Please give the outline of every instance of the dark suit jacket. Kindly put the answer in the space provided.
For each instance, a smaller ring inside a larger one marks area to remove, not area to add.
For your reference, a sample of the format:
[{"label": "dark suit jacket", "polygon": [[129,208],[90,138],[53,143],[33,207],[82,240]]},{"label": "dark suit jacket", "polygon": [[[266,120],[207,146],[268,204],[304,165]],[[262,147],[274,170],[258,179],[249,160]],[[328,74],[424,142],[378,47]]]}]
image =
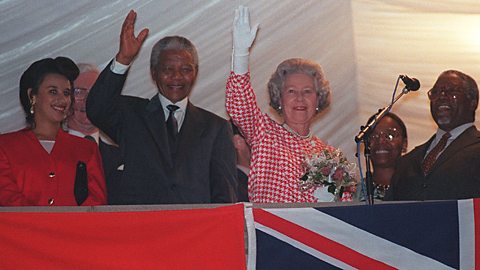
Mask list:
[{"label": "dark suit jacket", "polygon": [[237,168],[238,184],[238,194],[237,194],[239,203],[240,202],[249,202],[248,193],[248,175],[244,173],[241,169]]},{"label": "dark suit jacket", "polygon": [[451,199],[453,200],[480,197],[480,133],[474,126],[466,130],[451,143],[441,154],[438,158],[429,174],[424,177],[421,165],[427,149],[434,137],[424,144],[417,147],[409,153],[400,158],[397,164],[396,171],[392,179],[392,186],[387,198],[391,200],[442,200]]},{"label": "dark suit jacket", "polygon": [[127,74],[121,75],[111,72],[109,64],[102,72],[90,92],[87,102],[87,115],[93,123],[118,143],[124,159],[124,170],[121,179],[116,185],[114,194],[109,194],[109,201],[113,204],[162,204],[228,202],[236,202],[236,171],[235,152],[231,138],[231,128],[226,120],[209,112],[188,103],[185,118],[177,139],[176,158],[172,158],[169,147],[164,113],[158,95],[149,100],[137,97],[122,96],[121,93]]},{"label": "dark suit jacket", "polygon": [[101,154],[104,171],[107,189],[107,198],[110,205],[110,196],[115,196],[116,193],[118,193],[116,189],[118,185],[117,186],[117,182],[121,181],[123,170],[117,169],[123,164],[123,160],[121,152],[119,147],[105,143],[100,137],[99,139],[99,149]]}]

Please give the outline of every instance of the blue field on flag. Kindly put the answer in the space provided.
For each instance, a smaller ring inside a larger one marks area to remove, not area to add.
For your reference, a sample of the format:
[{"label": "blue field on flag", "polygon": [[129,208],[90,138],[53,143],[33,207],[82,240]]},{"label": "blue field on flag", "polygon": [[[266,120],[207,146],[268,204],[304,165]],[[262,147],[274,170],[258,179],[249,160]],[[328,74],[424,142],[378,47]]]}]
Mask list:
[{"label": "blue field on flag", "polygon": [[364,205],[337,207],[311,208],[290,208],[254,209],[257,247],[256,264],[258,270],[267,269],[474,269],[475,243],[473,200],[451,201],[381,204],[370,206]]},{"label": "blue field on flag", "polygon": [[400,245],[408,248],[420,254],[430,257],[455,269],[459,269],[459,243],[458,212],[457,201],[442,202],[395,204],[390,204],[367,206],[335,207],[317,209],[361,229]]}]

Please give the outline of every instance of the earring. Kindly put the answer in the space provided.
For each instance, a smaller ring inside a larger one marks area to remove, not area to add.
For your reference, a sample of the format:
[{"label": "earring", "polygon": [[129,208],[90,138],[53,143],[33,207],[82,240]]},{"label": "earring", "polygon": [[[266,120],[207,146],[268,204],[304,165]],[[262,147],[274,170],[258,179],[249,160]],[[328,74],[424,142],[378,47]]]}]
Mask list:
[{"label": "earring", "polygon": [[278,106],[278,110],[281,111],[282,109],[282,107],[280,106]]},{"label": "earring", "polygon": [[32,102],[30,110],[30,112],[33,116],[34,113],[34,110],[35,102]]},{"label": "earring", "polygon": [[319,110],[319,108],[317,106],[316,109],[317,113]]}]

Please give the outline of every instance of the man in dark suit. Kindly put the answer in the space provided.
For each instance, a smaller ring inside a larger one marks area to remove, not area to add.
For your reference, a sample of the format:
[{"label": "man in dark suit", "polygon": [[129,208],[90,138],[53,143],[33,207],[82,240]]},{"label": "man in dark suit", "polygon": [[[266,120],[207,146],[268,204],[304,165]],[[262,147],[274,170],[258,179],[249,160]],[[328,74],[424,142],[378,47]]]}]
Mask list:
[{"label": "man in dark suit", "polygon": [[236,161],[238,181],[238,191],[237,196],[239,202],[249,202],[248,193],[248,176],[250,169],[251,151],[244,137],[239,130],[231,120],[230,123],[232,127],[233,135],[232,141],[236,151],[237,160]]},{"label": "man in dark suit", "polygon": [[124,170],[121,180],[117,184],[115,194],[110,194],[109,201],[114,204],[167,204],[190,203],[223,203],[236,201],[236,184],[235,152],[231,139],[231,128],[226,120],[214,114],[195,106],[189,102],[188,96],[196,80],[198,71],[198,57],[195,47],[188,39],[176,36],[163,38],[153,46],[150,61],[150,71],[159,93],[150,100],[141,98],[121,95],[129,66],[137,55],[148,33],[148,29],[143,29],[136,38],[134,34],[135,11],[130,11],[123,24],[120,37],[120,48],[115,58],[102,72],[92,89],[87,101],[87,113],[92,122],[117,142],[124,156]]},{"label": "man in dark suit", "polygon": [[70,134],[89,139],[96,142],[98,144],[102,159],[107,188],[107,200],[110,193],[115,193],[116,182],[120,181],[123,168],[123,162],[120,150],[109,138],[104,137],[97,127],[93,125],[86,115],[85,104],[89,92],[99,75],[99,70],[93,64],[79,63],[77,65],[80,71],[80,74],[74,82],[74,102],[72,106],[72,112],[68,117],[66,122],[67,126],[66,128]]},{"label": "man in dark suit", "polygon": [[437,133],[424,144],[417,147],[409,153],[400,158],[394,175],[392,179],[392,186],[388,198],[395,200],[427,200],[462,199],[480,197],[480,133],[474,125],[475,113],[478,103],[478,87],[473,78],[459,71],[449,70],[441,73],[433,87],[428,93],[430,101],[430,108],[432,116],[438,127]]}]

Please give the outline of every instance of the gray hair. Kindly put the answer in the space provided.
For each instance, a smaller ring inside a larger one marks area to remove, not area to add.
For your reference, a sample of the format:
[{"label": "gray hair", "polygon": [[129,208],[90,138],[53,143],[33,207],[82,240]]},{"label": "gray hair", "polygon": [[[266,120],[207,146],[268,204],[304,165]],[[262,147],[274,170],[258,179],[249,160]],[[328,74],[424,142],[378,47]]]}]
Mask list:
[{"label": "gray hair", "polygon": [[463,82],[464,91],[466,96],[470,99],[474,100],[478,102],[479,96],[479,92],[477,84],[474,79],[470,76],[460,71],[456,70],[449,70],[442,72],[439,77],[443,76],[441,75],[453,74],[459,77]]},{"label": "gray hair", "polygon": [[194,64],[198,71],[198,56],[197,51],[195,47],[191,41],[184,37],[178,36],[167,36],[158,41],[153,47],[152,49],[150,61],[150,69],[152,73],[159,67],[160,57],[161,53],[166,50],[185,50],[189,52],[193,58]]},{"label": "gray hair", "polygon": [[288,59],[279,64],[276,70],[272,75],[268,83],[268,88],[270,99],[270,104],[280,115],[282,111],[280,106],[282,91],[286,77],[290,74],[301,73],[311,76],[314,80],[315,91],[318,95],[317,113],[327,108],[330,102],[330,86],[320,65],[310,60],[299,58],[291,58],[293,59]]},{"label": "gray hair", "polygon": [[89,63],[78,63],[77,65],[79,69],[80,73],[93,72],[100,73],[100,72],[97,66]]}]

